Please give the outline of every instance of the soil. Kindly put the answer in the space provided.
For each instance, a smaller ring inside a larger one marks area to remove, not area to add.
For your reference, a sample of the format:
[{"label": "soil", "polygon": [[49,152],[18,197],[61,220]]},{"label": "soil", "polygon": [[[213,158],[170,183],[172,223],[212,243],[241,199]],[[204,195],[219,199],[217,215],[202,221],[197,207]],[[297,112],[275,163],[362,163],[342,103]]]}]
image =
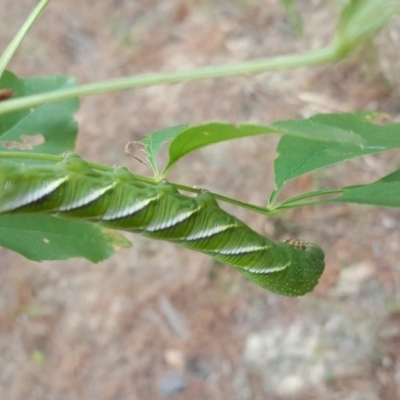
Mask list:
[{"label": "soil", "polygon": [[[339,205],[294,210],[273,219],[223,206],[260,232],[276,240],[295,235],[318,243],[326,250],[326,269],[316,290],[302,298],[284,298],[265,291],[207,257],[176,246],[131,235],[134,246],[97,265],[81,260],[35,263],[5,249],[0,249],[0,399],[11,400],[96,400],[156,400],[160,399],[233,400],[260,399],[391,400],[400,399],[400,213],[396,210]],[[303,37],[294,29],[277,0],[206,1],[192,0],[90,1],[60,0],[51,2],[29,34],[8,68],[20,76],[66,74],[75,76],[79,84],[155,71],[173,71],[300,52],[328,44],[337,20],[339,1],[298,0],[298,7],[305,24]],[[396,21],[348,59],[335,65],[124,91],[83,98],[77,118],[80,131],[76,151],[86,159],[109,164],[121,163],[140,174],[152,174],[149,168],[123,153],[126,142],[141,140],[147,132],[179,124],[194,124],[211,120],[269,123],[280,119],[303,118],[318,113],[366,110],[386,112],[393,121],[400,121],[400,85],[398,77],[400,24]],[[278,138],[270,136],[231,141],[207,148],[185,158],[171,171],[170,181],[199,186],[252,203],[265,204],[273,185],[273,163]],[[340,164],[301,178],[289,185],[283,195],[291,196],[320,187],[335,187],[370,182],[400,167],[397,151]],[[0,1],[0,49],[4,49],[37,1]],[[138,146],[135,156],[145,159]]]}]

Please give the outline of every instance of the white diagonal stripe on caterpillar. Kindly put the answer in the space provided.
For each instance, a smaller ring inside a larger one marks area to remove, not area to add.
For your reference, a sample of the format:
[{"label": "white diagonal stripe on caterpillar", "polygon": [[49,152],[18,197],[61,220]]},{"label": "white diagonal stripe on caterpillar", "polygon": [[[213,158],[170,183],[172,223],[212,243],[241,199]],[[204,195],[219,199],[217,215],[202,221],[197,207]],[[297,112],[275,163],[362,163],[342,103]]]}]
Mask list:
[{"label": "white diagonal stripe on caterpillar", "polygon": [[263,246],[256,246],[252,244],[250,244],[246,246],[235,247],[226,249],[225,248],[218,252],[223,255],[237,255],[246,253],[250,253],[265,250],[266,250],[271,247],[267,245]]},{"label": "white diagonal stripe on caterpillar", "polygon": [[142,200],[136,199],[134,203],[124,208],[110,211],[109,210],[105,213],[101,219],[107,221],[114,220],[133,215],[137,212],[142,210],[148,206],[152,202],[158,200],[159,196],[154,197]]},{"label": "white diagonal stripe on caterpillar", "polygon": [[78,198],[71,202],[66,204],[62,204],[59,208],[60,213],[61,212],[66,211],[70,211],[84,206],[89,204],[98,199],[108,191],[114,187],[114,184],[109,185],[98,189],[90,189],[89,194],[83,197]]},{"label": "white diagonal stripe on caterpillar", "polygon": [[263,268],[247,267],[243,267],[244,270],[251,273],[258,274],[267,274],[282,271],[286,269],[290,264],[290,261],[288,264],[281,266],[274,267],[270,268]]},{"label": "white diagonal stripe on caterpillar", "polygon": [[[12,200],[5,204],[0,207],[0,212],[12,211],[24,206],[28,205],[50,194],[58,188],[62,184],[66,181],[66,177],[62,177],[50,182],[44,181],[42,186],[33,191],[26,193]],[[9,189],[12,185],[7,181],[4,189]]]},{"label": "white diagonal stripe on caterpillar", "polygon": [[163,221],[159,223],[151,223],[146,229],[146,231],[151,232],[155,232],[169,228],[179,224],[180,223],[186,220],[200,209],[201,208],[197,208],[186,213],[182,212],[181,212],[176,216],[170,219]]},{"label": "white diagonal stripe on caterpillar", "polygon": [[188,241],[194,241],[200,239],[211,237],[218,233],[222,232],[231,228],[236,227],[236,224],[223,225],[215,224],[216,225],[212,228],[198,231],[193,234],[188,235],[186,239]]}]

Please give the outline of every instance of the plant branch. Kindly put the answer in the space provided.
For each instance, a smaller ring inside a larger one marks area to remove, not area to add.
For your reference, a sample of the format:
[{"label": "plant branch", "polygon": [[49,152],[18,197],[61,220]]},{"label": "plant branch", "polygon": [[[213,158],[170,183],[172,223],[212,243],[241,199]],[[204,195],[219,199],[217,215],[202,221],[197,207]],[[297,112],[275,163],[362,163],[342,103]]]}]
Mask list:
[{"label": "plant branch", "polygon": [[337,55],[334,47],[328,46],[324,48],[300,54],[295,54],[272,58],[256,60],[231,65],[213,66],[204,67],[187,71],[170,72],[146,74],[130,77],[88,84],[77,87],[69,88],[8,100],[0,104],[0,115],[17,110],[34,107],[44,104],[73,98],[119,90],[149,86],[223,77],[229,77],[244,74],[252,74],[276,70],[281,70],[307,66],[314,66],[336,61]]},{"label": "plant branch", "polygon": [[35,8],[29,16],[13,39],[8,46],[0,58],[0,77],[1,77],[6,67],[14,54],[29,30],[45,8],[50,2],[50,0],[41,0],[39,4]]},{"label": "plant branch", "polygon": [[[334,194],[338,194],[342,193],[342,189],[322,189],[324,190],[319,190],[306,193],[287,199],[277,204],[274,208],[280,208],[283,206],[289,206],[291,205],[296,206],[297,203],[301,200],[319,196],[324,196]],[[305,204],[303,203],[298,203],[301,204]]]},{"label": "plant branch", "polygon": [[[268,208],[251,204],[227,197],[223,195],[214,192],[208,191],[215,199],[243,208],[247,209],[254,212],[269,216],[275,215],[277,213],[276,210],[269,210]],[[168,182],[173,186],[180,190],[186,191],[199,194],[205,190],[203,189],[174,183],[172,182]]]},{"label": "plant branch", "polygon": [[283,205],[281,204],[277,206],[274,210],[275,214],[279,213],[282,211],[289,209],[304,207],[315,206],[320,205],[331,204],[336,202],[336,199],[325,199],[323,200],[318,200],[308,201],[300,203],[289,204]]}]

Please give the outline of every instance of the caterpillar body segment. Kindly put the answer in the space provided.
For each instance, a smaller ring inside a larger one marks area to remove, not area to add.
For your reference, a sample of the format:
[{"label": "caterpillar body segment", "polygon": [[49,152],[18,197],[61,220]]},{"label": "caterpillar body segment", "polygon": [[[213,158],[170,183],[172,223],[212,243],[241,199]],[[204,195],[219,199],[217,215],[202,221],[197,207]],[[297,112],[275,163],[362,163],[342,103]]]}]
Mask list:
[{"label": "caterpillar body segment", "polygon": [[169,241],[206,254],[218,261],[232,267],[257,284],[273,292],[288,296],[302,295],[312,290],[317,283],[324,268],[324,253],[317,245],[297,240],[275,243],[254,231],[238,219],[221,209],[211,194],[204,192],[195,197],[181,195],[168,181],[153,185],[138,181],[125,167],[119,166],[110,173],[92,169],[85,161],[75,154],[67,154],[62,162],[55,164],[24,164],[4,160],[0,162],[0,214],[27,213],[49,213],[65,218],[82,219],[98,223],[105,227],[133,232],[151,238]]},{"label": "caterpillar body segment", "polygon": [[[317,284],[324,268],[324,254],[321,248],[315,244],[303,242],[304,248],[293,246],[289,243],[276,243],[277,250],[283,253],[282,258],[285,257],[290,260],[288,265],[280,271],[276,273],[261,272],[263,268],[257,269],[251,269],[245,268],[241,271],[243,275],[252,280],[257,282],[261,286],[273,292],[287,296],[300,296],[312,291]],[[254,276],[258,274],[258,279]]]}]

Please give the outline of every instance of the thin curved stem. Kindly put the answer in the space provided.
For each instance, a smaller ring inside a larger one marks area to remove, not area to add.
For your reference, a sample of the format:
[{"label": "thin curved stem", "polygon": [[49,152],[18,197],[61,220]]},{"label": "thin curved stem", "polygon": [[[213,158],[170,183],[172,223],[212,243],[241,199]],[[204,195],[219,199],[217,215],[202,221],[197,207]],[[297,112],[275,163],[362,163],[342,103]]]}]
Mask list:
[{"label": "thin curved stem", "polygon": [[296,208],[313,206],[329,204],[336,203],[336,199],[327,199],[323,200],[318,200],[305,202],[289,205],[280,205],[273,209],[277,212],[275,213],[278,213],[284,210]]},{"label": "thin curved stem", "polygon": [[17,159],[24,159],[37,160],[53,162],[58,162],[62,161],[63,157],[55,155],[43,153],[36,153],[16,152],[0,152],[0,159],[6,159],[10,158]]},{"label": "thin curved stem", "polygon": [[303,200],[309,198],[320,196],[324,196],[334,194],[338,194],[342,193],[342,189],[322,189],[324,190],[319,190],[306,193],[290,198],[281,202],[277,204],[274,208],[280,208],[283,206],[288,206],[297,204],[300,200]]},{"label": "thin curved stem", "polygon": [[337,60],[336,48],[332,46],[328,46],[322,49],[315,50],[301,54],[295,54],[272,58],[256,60],[231,65],[209,66],[187,71],[170,72],[146,74],[136,76],[89,84],[76,87],[62,89],[44,93],[8,100],[0,104],[0,115],[22,109],[34,107],[47,103],[90,95],[133,88],[198,80],[234,76],[242,74],[252,74],[275,70],[282,70],[306,66],[319,65]]},{"label": "thin curved stem", "polygon": [[[271,216],[276,214],[276,210],[271,210],[265,207],[255,205],[237,200],[231,198],[214,192],[208,191],[216,200],[224,201],[223,202],[235,205],[236,206],[247,209],[251,211],[259,213],[264,215]],[[178,189],[198,194],[204,191],[204,189],[196,188],[184,185],[173,183],[175,182],[168,182],[172,185]]]},{"label": "thin curved stem", "polygon": [[8,46],[0,58],[0,77],[1,77],[6,67],[18,48],[24,38],[34,23],[48,4],[50,3],[50,0],[41,0],[40,2],[31,13],[22,26],[18,32]]}]

